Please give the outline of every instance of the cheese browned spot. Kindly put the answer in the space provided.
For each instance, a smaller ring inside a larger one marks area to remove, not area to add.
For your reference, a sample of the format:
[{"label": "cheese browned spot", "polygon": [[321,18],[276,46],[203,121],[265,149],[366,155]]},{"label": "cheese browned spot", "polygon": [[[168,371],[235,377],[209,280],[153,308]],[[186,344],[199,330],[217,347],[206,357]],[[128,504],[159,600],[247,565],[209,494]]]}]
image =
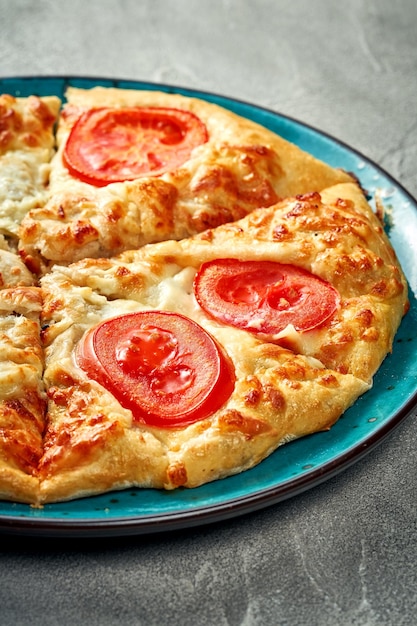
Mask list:
[{"label": "cheese browned spot", "polygon": [[180,462],[176,462],[168,466],[167,473],[167,477],[168,481],[166,486],[172,488],[177,488],[182,486],[187,483],[187,472],[185,466]]}]

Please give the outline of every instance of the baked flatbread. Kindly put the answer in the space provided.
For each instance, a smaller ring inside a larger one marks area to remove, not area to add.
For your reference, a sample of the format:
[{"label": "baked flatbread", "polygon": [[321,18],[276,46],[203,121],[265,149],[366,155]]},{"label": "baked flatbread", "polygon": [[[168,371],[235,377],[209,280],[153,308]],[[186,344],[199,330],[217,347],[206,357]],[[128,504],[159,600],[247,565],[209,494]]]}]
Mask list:
[{"label": "baked flatbread", "polygon": [[56,96],[40,98],[33,96],[26,98],[16,98],[10,95],[0,95],[0,236],[11,248],[16,249],[21,221],[28,211],[34,208],[43,206],[48,200],[47,188],[49,177],[49,163],[54,153],[55,138],[54,129],[61,102]]},{"label": "baked flatbread", "polygon": [[[57,267],[41,280],[45,299],[42,320],[46,350],[45,382],[49,401],[44,453],[39,466],[41,502],[72,498],[130,486],[165,488],[192,487],[251,468],[283,443],[330,427],[353,402],[372,385],[372,377],[392,345],[393,337],[407,307],[406,283],[387,238],[356,184],[345,184],[317,193],[283,201],[270,208],[257,210],[236,223],[225,225],[188,239],[155,244],[108,259],[87,259],[67,267]],[[257,303],[256,315],[247,324],[240,318],[222,319],[212,302],[221,293],[225,310],[236,305],[247,307],[271,265],[284,270],[293,282],[279,291],[279,302],[273,284],[267,298],[268,305]],[[194,357],[180,351],[170,364],[166,338],[173,328],[160,323],[162,313],[191,320],[215,341],[224,363],[221,367],[207,347],[200,348],[193,332],[177,328]],[[198,404],[192,408],[186,381],[191,370],[208,372],[212,367],[224,368],[213,384],[213,395],[202,412]],[[302,317],[308,318],[308,330],[300,330],[303,320],[288,324],[278,332],[272,332],[265,326],[269,315],[276,315],[276,329],[280,329],[280,315],[295,309],[310,280],[320,281],[304,301]],[[238,274],[223,285],[225,266],[252,264],[241,279]],[[153,350],[145,341],[141,330],[142,318],[148,333],[156,328],[163,343]],[[320,289],[320,300],[329,300],[325,310],[315,310],[314,289]],[[206,268],[217,268],[217,277],[203,284]],[[138,328],[138,356],[135,351],[132,329]],[[165,388],[164,367],[173,376]]]},{"label": "baked flatbread", "polygon": [[353,180],[348,174],[319,161],[265,128],[216,105],[201,100],[174,94],[97,87],[88,91],[69,87],[58,127],[58,152],[52,163],[49,199],[45,206],[30,211],[21,228],[21,252],[35,271],[43,271],[53,263],[67,264],[88,257],[106,257],[153,242],[169,239],[180,239],[242,217],[255,208],[273,205],[281,198],[310,191],[317,191],[334,184]]},{"label": "baked flatbread", "polygon": [[46,397],[43,381],[44,357],[40,337],[40,317],[42,305],[41,291],[35,284],[34,278],[15,254],[5,250],[0,250],[0,350],[1,356],[0,379],[0,498],[17,501],[36,502],[39,497],[39,481],[37,477],[38,464],[43,454],[43,435],[46,413]]},{"label": "baked flatbread", "polygon": [[406,280],[383,228],[352,176],[325,164],[262,127],[208,102],[167,93],[97,88],[89,91],[70,88],[60,116],[58,98],[0,98],[0,349],[0,498],[39,506],[129,487],[190,488],[249,469],[290,440],[330,428],[350,405],[372,385],[373,376],[392,347],[394,335],[408,306]]}]

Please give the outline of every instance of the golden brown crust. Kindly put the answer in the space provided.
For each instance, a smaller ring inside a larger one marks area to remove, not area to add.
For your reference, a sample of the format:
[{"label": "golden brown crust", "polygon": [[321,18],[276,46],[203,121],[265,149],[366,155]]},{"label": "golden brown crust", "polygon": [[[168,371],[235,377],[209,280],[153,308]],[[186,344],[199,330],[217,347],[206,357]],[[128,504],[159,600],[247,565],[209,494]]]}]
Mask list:
[{"label": "golden brown crust", "polygon": [[37,467],[43,452],[43,434],[45,423],[46,398],[42,378],[44,365],[39,323],[42,301],[40,289],[35,286],[35,279],[17,256],[7,250],[0,250],[0,352],[1,356],[0,379],[0,498],[32,503],[37,501],[39,496],[39,481],[37,475]]},{"label": "golden brown crust", "polygon": [[43,369],[43,352],[40,339],[39,319],[42,301],[39,287],[16,287],[0,290],[0,349],[2,357],[2,364],[0,370],[0,497],[23,502],[37,502],[39,487],[36,468],[43,453],[43,432],[45,424],[45,396],[42,377]]},{"label": "golden brown crust", "polygon": [[[280,198],[313,190],[320,190],[330,185],[351,180],[350,176],[323,163],[266,129],[211,103],[175,94],[100,88],[85,90],[70,88],[67,94],[68,103],[64,108],[58,131],[58,152],[52,163],[50,199],[46,206],[30,212],[21,228],[21,247],[23,255],[41,268],[53,262],[68,263],[87,257],[111,256],[124,250],[167,239],[179,239],[242,217],[255,208],[274,204]],[[70,130],[82,111],[100,106],[122,107],[135,105],[173,107],[191,111],[203,121],[209,132],[208,142],[194,149],[189,160],[180,167],[159,177],[146,177],[124,183],[116,183],[98,188],[74,178],[63,164],[62,155]]]},{"label": "golden brown crust", "polygon": [[[404,277],[380,226],[356,185],[347,184],[315,194],[289,199],[270,208],[257,211],[234,223],[185,240],[162,242],[109,259],[86,259],[67,268],[59,267],[42,279],[45,301],[43,312],[44,336],[47,357],[45,379],[49,392],[49,418],[45,455],[41,463],[41,497],[45,502],[134,485],[170,488],[191,487],[251,468],[283,443],[319,430],[327,430],[372,382],[372,376],[391,346],[393,337],[406,307],[407,299]],[[88,378],[74,363],[73,350],[85,332],[105,318],[145,308],[174,310],[195,320],[218,340],[232,360],[236,374],[236,387],[227,403],[211,417],[183,428],[165,429],[147,427],[134,422],[131,412],[122,408],[108,391]],[[242,259],[260,259],[294,263],[324,277],[338,287],[342,305],[332,319],[319,330],[306,333],[291,332],[272,343],[209,318],[197,305],[192,295],[192,278],[202,261],[231,256]],[[345,275],[338,261],[342,257],[348,265],[356,260],[359,249],[363,270]],[[112,448],[116,461],[109,474],[109,466]],[[330,256],[325,243],[332,234],[333,238]],[[315,237],[305,234],[314,225]]]},{"label": "golden brown crust", "polygon": [[49,407],[48,411],[49,423],[45,438],[45,453],[40,465],[41,501],[71,498],[131,486],[172,489],[180,486],[191,487],[248,469],[258,463],[282,443],[316,431],[328,429],[340,415],[369,386],[351,376],[329,371],[304,357],[274,346],[265,351],[265,345],[249,337],[243,352],[221,337],[238,373],[238,379],[234,392],[226,405],[210,418],[187,427],[170,430],[146,427],[133,422],[131,413],[120,406],[109,392],[96,383],[87,380],[84,374],[74,366],[71,356],[71,346],[68,335],[64,339],[69,348],[58,347],[46,371]]},{"label": "golden brown crust", "polygon": [[[52,128],[60,101],[56,99],[17,99],[7,96],[0,98],[0,320],[0,498],[35,504],[65,500],[132,486],[171,489],[196,486],[246,470],[292,439],[330,428],[340,416],[372,383],[372,378],[387,353],[408,304],[406,281],[382,225],[349,175],[330,168],[262,127],[209,103],[173,94],[97,88],[90,91],[71,89],[58,129],[58,145],[48,189],[49,161],[54,149]],[[73,353],[85,333],[106,318],[143,309],[176,311],[194,320],[217,340],[233,364],[237,382],[229,399],[214,414],[188,426],[165,429],[136,423],[131,411],[122,407],[113,395],[78,367]],[[190,159],[175,171],[159,176],[97,188],[74,179],[61,162],[66,139],[81,110],[97,106],[172,106],[193,111],[207,126],[210,141],[194,150]],[[231,256],[241,260],[266,260],[293,264],[329,281],[340,294],[340,305],[334,315],[317,329],[303,333],[288,328],[273,340],[213,320],[199,307],[193,295],[192,280],[202,262]],[[7,172],[18,163],[23,181],[19,198],[13,200]],[[20,232],[21,260],[14,252],[18,226],[27,211]],[[44,273],[39,283],[33,275]]]}]

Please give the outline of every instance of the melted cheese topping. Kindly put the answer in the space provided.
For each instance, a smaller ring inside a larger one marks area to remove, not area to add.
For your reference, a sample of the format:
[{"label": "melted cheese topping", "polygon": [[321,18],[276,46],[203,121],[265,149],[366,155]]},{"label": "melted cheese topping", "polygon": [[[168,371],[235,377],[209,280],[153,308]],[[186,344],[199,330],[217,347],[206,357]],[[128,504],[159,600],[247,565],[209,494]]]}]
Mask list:
[{"label": "melted cheese topping", "polygon": [[[88,257],[106,257],[150,243],[170,239],[180,239],[233,220],[239,219],[257,207],[273,205],[279,198],[351,180],[350,176],[321,162],[264,128],[210,103],[177,95],[152,92],[98,88],[90,90],[68,89],[66,104],[58,126],[58,152],[52,163],[49,201],[43,209],[32,210],[24,221],[21,233],[22,247],[28,258],[37,259],[40,268],[46,269],[52,262],[67,264]],[[62,156],[68,136],[79,115],[84,111],[96,106],[162,106],[189,110],[200,118],[208,129],[209,141],[194,149],[189,159],[180,167],[159,177],[145,177],[124,183],[116,183],[98,188],[74,178],[64,166]]]},{"label": "melted cheese topping", "polygon": [[26,98],[15,98],[7,94],[0,97],[0,233],[13,240],[17,240],[21,221],[30,210],[44,205],[48,199],[47,186],[49,175],[49,163],[54,152],[55,140],[53,130],[61,101],[55,97],[40,98],[33,96]]},{"label": "melted cheese topping", "polygon": [[[252,467],[278,446],[297,437],[330,427],[347,407],[371,385],[373,373],[389,349],[407,302],[404,278],[380,226],[355,185],[347,185],[323,193],[290,200],[256,211],[239,221],[180,241],[168,241],[125,252],[116,258],[85,259],[69,267],[57,266],[41,279],[44,300],[43,313],[46,366],[44,377],[49,397],[49,423],[45,438],[45,452],[40,463],[41,499],[47,501],[133,485],[173,488],[183,485],[190,487]],[[173,310],[193,319],[218,340],[233,363],[236,377],[235,389],[223,407],[206,419],[178,429],[149,428],[135,422],[130,411],[123,409],[108,390],[88,378],[75,362],[73,352],[85,333],[106,318],[143,309]],[[229,257],[294,263],[336,284],[341,297],[340,308],[322,327],[300,334],[289,327],[271,342],[246,331],[212,319],[200,309],[193,294],[193,279],[202,262]],[[350,267],[358,267],[358,271],[346,271]]]},{"label": "melted cheese topping", "polygon": [[18,150],[12,151],[0,156],[0,232],[9,236],[17,237],[21,222],[29,210],[44,205],[48,199],[47,188],[49,169],[50,151],[41,148],[30,151]]},{"label": "melted cheese topping", "polygon": [[[59,151],[52,163],[51,187],[46,188],[53,145],[52,127],[57,104],[34,98],[18,100],[8,96],[0,98],[0,236],[0,342],[2,357],[0,381],[0,496],[31,502],[56,501],[135,485],[145,487],[191,487],[253,467],[283,442],[330,427],[356,398],[370,387],[373,375],[388,351],[407,304],[406,283],[389,242],[357,186],[349,184],[275,203],[280,196],[316,189],[349,177],[323,165],[257,126],[216,107],[190,99],[163,94],[101,89],[88,92],[73,90],[59,129]],[[217,339],[232,360],[236,375],[235,390],[223,407],[205,420],[175,430],[143,427],[104,387],[87,377],[75,362],[74,351],[85,332],[109,317],[147,309],[175,311],[196,321]],[[63,167],[61,155],[65,139],[81,110],[97,104],[131,105],[138,104],[185,107],[200,116],[207,125],[211,141],[195,150],[190,161],[178,170],[157,179],[146,179],[97,189],[73,179]],[[296,264],[330,282],[341,293],[340,309],[322,327],[301,334],[289,326],[271,341],[210,318],[199,307],[193,294],[193,278],[202,262],[231,256],[247,261],[259,259]],[[19,258],[6,250],[6,238],[16,238],[22,217],[22,255],[38,269],[56,260],[63,263],[42,278],[40,289]],[[93,259],[83,257],[105,257],[127,248],[119,257]],[[138,249],[146,242],[172,239]],[[233,224],[210,228],[241,217]]]}]

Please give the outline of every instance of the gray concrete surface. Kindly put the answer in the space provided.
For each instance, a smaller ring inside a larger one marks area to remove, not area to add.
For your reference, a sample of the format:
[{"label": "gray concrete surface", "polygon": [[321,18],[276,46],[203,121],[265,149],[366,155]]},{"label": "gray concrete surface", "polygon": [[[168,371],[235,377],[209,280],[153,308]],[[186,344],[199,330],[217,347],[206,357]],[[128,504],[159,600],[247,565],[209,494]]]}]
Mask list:
[{"label": "gray concrete surface", "polygon": [[[416,421],[413,415],[372,453],[345,472],[300,496],[244,517],[202,528],[148,537],[59,541],[0,536],[0,623],[5,626],[129,625],[234,626],[412,626],[417,623],[417,488]],[[268,107],[318,127],[360,150],[400,181],[412,195],[417,196],[417,5],[415,0],[347,0],[341,3],[324,0],[116,0],[0,0],[0,76],[69,75],[112,77],[160,82],[216,92]]]}]

